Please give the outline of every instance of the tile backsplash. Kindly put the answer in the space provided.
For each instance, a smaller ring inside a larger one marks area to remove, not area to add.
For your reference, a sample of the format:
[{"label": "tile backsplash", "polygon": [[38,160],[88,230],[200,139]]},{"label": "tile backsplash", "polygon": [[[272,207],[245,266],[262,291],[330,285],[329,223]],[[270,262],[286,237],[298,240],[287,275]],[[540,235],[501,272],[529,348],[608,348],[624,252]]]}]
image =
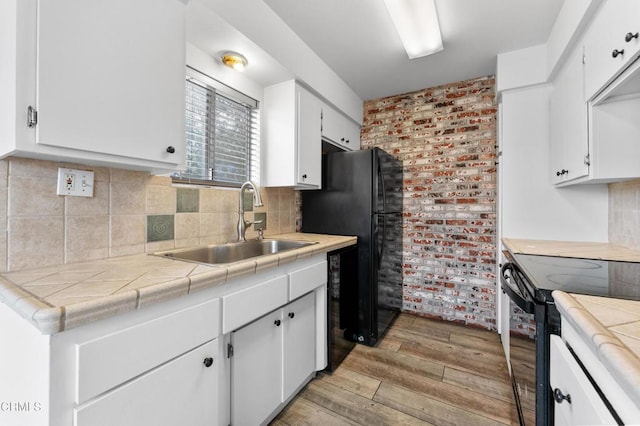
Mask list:
[{"label": "tile backsplash", "polygon": [[[0,271],[4,272],[183,247],[204,244],[227,242],[235,239],[238,216],[238,189],[181,187],[172,185],[171,178],[166,176],[154,176],[144,172],[17,158],[0,159],[0,210],[0,255]],[[253,210],[257,213],[266,214],[267,220],[265,236],[295,231],[300,218],[299,192],[289,188],[260,188],[264,206]],[[95,171],[94,198],[87,198],[56,195],[57,167],[71,167]],[[257,233],[252,227],[247,230],[246,238],[255,238]],[[254,212],[245,212],[245,219],[252,220]]]},{"label": "tile backsplash", "polygon": [[612,183],[608,185],[609,192],[608,233],[609,243],[618,244],[626,247],[640,250],[640,179],[636,179],[624,182]]}]

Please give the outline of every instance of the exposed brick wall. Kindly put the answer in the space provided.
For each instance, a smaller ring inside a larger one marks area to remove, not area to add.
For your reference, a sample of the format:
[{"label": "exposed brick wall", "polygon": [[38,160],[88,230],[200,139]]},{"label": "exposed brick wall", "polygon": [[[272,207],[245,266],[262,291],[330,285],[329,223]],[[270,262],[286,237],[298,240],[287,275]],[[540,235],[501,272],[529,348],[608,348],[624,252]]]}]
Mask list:
[{"label": "exposed brick wall", "polygon": [[365,102],[361,142],[363,148],[379,147],[399,158],[404,163],[404,203],[403,246],[404,254],[403,311],[487,328],[495,329],[496,264],[496,119],[497,105],[494,91],[495,77],[489,76]]}]

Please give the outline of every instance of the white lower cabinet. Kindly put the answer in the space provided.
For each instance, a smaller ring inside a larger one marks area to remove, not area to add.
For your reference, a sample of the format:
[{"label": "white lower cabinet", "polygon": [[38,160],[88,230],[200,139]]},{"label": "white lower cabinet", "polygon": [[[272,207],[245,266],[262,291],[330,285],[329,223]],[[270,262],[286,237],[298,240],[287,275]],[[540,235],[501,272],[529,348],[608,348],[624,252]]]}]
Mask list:
[{"label": "white lower cabinet", "polygon": [[[327,271],[326,257],[323,252],[252,275],[239,277],[221,285],[89,323],[51,335],[43,335],[4,303],[0,303],[0,320],[3,336],[13,342],[0,350],[0,377],[4,386],[0,385],[0,400],[34,401],[39,409],[25,417],[23,413],[0,413],[0,423],[4,426],[24,425],[35,426],[58,425],[90,426],[133,425],[173,426],[208,425],[256,425],[270,420],[317,371],[326,367],[326,293]],[[228,359],[227,343],[233,344],[235,354]]]},{"label": "white lower cabinet", "polygon": [[215,339],[178,357],[135,379],[85,404],[74,410],[74,426],[116,425],[124,426],[153,425],[190,425],[215,424],[219,409],[218,404],[218,340]]},{"label": "white lower cabinet", "polygon": [[605,425],[617,423],[584,372],[563,341],[559,336],[552,335],[550,353],[550,383],[554,398],[555,425],[566,425],[595,424]]},{"label": "white lower cabinet", "polygon": [[315,303],[314,292],[286,305],[283,311],[283,385],[282,401],[286,402],[315,370]]},{"label": "white lower cabinet", "polygon": [[234,426],[256,425],[266,423],[289,398],[302,386],[315,370],[315,293],[310,293],[232,333],[233,354],[231,360],[231,421]]}]

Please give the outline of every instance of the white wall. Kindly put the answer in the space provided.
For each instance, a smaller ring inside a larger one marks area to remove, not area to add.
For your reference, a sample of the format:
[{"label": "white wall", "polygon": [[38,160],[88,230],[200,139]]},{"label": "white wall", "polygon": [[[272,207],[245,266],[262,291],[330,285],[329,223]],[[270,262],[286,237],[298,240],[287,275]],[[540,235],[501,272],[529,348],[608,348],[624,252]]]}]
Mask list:
[{"label": "white wall", "polygon": [[[202,0],[204,4],[257,45],[292,73],[296,79],[304,83],[360,125],[362,122],[363,102],[353,90],[301,40],[263,0]],[[328,24],[328,31],[332,30]]]},{"label": "white wall", "polygon": [[500,161],[501,173],[500,213],[501,217],[501,237],[514,238],[606,242],[608,238],[608,190],[605,184],[579,185],[559,189],[550,184],[549,137],[549,99],[552,88],[549,84],[502,92],[500,142],[502,153]]},{"label": "white wall", "polygon": [[543,83],[547,81],[547,44],[544,44],[501,54],[497,56],[496,85],[496,89],[499,93],[505,90]]}]

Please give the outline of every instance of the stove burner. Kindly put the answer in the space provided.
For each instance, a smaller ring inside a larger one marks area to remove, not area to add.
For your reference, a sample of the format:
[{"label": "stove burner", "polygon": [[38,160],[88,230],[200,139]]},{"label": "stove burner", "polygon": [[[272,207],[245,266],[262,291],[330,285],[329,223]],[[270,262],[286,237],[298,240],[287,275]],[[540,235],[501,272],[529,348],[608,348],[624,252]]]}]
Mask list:
[{"label": "stove burner", "polygon": [[559,267],[575,269],[601,269],[602,265],[596,260],[590,260],[578,258],[546,257],[548,256],[532,256],[528,259],[531,263],[535,263],[547,266]]},{"label": "stove burner", "polygon": [[604,277],[600,277],[589,275],[567,274],[551,274],[546,276],[547,280],[560,286],[564,291],[571,292],[571,291],[601,294],[609,294],[609,280]]}]

